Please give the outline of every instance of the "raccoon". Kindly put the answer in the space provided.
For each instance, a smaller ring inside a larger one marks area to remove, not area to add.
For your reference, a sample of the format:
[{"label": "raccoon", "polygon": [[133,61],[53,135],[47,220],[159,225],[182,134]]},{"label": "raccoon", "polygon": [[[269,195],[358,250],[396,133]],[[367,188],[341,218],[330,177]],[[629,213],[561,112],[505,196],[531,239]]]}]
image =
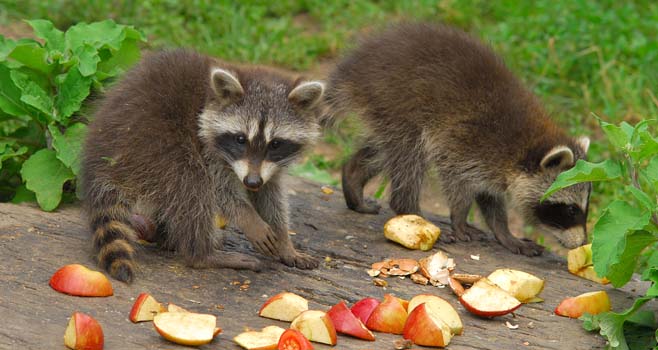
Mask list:
[{"label": "raccoon", "polygon": [[221,251],[223,232],[216,232],[214,217],[218,213],[242,231],[257,251],[275,258],[287,265],[303,269],[313,269],[319,264],[310,256],[296,251],[288,235],[288,206],[282,178],[284,171],[319,135],[318,108],[324,89],[323,82],[295,80],[283,73],[264,67],[232,65],[188,50],[175,50],[150,54],[106,94],[89,126],[89,132],[84,146],[82,183],[85,205],[99,264],[118,280],[129,282],[134,279],[135,269],[133,244],[138,238],[129,217],[139,207],[156,226],[155,240],[164,249],[177,251],[190,266],[200,268],[211,267],[260,270],[265,264],[255,257],[235,252]]},{"label": "raccoon", "polygon": [[373,177],[383,171],[391,182],[390,207],[398,214],[420,214],[419,199],[422,182],[429,167],[436,167],[441,186],[448,200],[453,232],[448,241],[471,240],[465,229],[470,208],[473,202],[477,203],[489,227],[499,242],[513,252],[530,256],[542,254],[543,248],[531,242],[515,238],[509,231],[507,214],[509,207],[518,210],[528,222],[555,235],[565,247],[574,247],[585,243],[590,184],[579,184],[555,193],[550,199],[540,203],[540,197],[560,173],[572,167],[576,160],[585,158],[590,143],[587,137],[571,138],[551,120],[539,101],[513,74],[491,48],[462,31],[448,26],[425,23],[402,23],[367,38],[336,65],[327,82],[325,124],[350,112],[358,113],[366,129],[363,145],[342,168],[342,182],[345,199],[349,208],[362,213],[378,213],[380,206],[363,199],[363,187]]}]

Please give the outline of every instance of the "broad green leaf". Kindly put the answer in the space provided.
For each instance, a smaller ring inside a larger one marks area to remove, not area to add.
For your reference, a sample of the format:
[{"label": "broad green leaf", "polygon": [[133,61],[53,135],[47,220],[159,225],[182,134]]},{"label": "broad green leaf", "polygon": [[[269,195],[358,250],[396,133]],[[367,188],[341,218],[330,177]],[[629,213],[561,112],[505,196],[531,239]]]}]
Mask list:
[{"label": "broad green leaf", "polygon": [[21,95],[22,93],[19,87],[17,87],[11,77],[11,69],[0,62],[0,107],[5,113],[19,117],[31,114],[21,100]]},{"label": "broad green leaf", "polygon": [[0,61],[4,61],[8,55],[12,52],[16,45],[16,41],[6,38],[1,35],[0,36]]},{"label": "broad green leaf", "polygon": [[30,80],[28,76],[16,70],[12,70],[10,75],[15,85],[21,89],[22,93],[20,100],[26,104],[33,107],[42,112],[51,118],[52,118],[53,108],[53,98],[37,84]]},{"label": "broad green leaf", "polygon": [[56,50],[60,52],[64,52],[65,48],[64,33],[55,27],[50,21],[41,19],[31,20],[26,21],[33,29],[36,35],[40,38],[45,39],[45,47],[51,50]]},{"label": "broad green leaf", "polygon": [[81,74],[86,77],[93,75],[97,69],[97,65],[101,60],[98,54],[97,49],[93,46],[88,44],[84,44],[84,45],[76,49],[75,53],[79,59],[79,63],[78,68]]},{"label": "broad green leaf", "polygon": [[45,74],[49,74],[55,65],[48,63],[48,51],[35,41],[19,43],[9,55],[9,57],[28,67],[41,72]]},{"label": "broad green leaf", "polygon": [[58,121],[63,121],[79,110],[82,103],[89,94],[92,80],[90,77],[83,77],[78,69],[71,68],[66,75],[64,79],[60,83],[56,83],[58,88],[58,94],[55,101],[55,104],[60,114],[55,116]]},{"label": "broad green leaf", "polygon": [[611,312],[607,312],[600,314],[594,316],[587,314],[579,319],[584,320],[583,327],[589,331],[600,329],[600,334],[608,339],[611,348],[621,350],[630,350],[626,342],[626,339],[624,335],[624,324],[630,316],[634,314],[639,308],[653,298],[647,297],[646,297],[636,299],[634,305],[630,308],[619,314]]},{"label": "broad green leaf", "polygon": [[638,140],[632,152],[630,152],[631,156],[635,162],[640,162],[653,156],[658,154],[658,139],[652,137],[652,135],[647,131],[643,131],[638,134]]},{"label": "broad green leaf", "polygon": [[[629,319],[624,325],[624,334],[628,348],[633,350],[638,349],[654,349],[657,344],[654,334],[655,327],[648,327],[640,324],[634,323]],[[652,313],[648,311],[639,311],[634,315]]]},{"label": "broad green leaf", "polygon": [[630,186],[626,186],[626,190],[631,193],[644,208],[650,211],[654,211],[656,208],[656,204],[647,194],[633,186],[628,185]]},{"label": "broad green leaf", "polygon": [[87,130],[87,126],[81,123],[74,123],[67,128],[64,134],[60,133],[57,127],[53,125],[48,126],[50,132],[53,138],[52,146],[57,152],[57,158],[70,168],[75,175],[79,175],[80,165],[80,161],[82,146]]},{"label": "broad green leaf", "polygon": [[67,166],[57,159],[55,151],[47,149],[42,149],[34,154],[24,162],[21,171],[21,175],[26,184],[26,188],[32,191],[36,194],[37,202],[44,211],[51,211],[55,209],[61,201],[64,183],[75,178],[75,176]]},{"label": "broad green leaf", "polygon": [[651,243],[650,239],[656,239],[649,232],[632,235],[637,231],[642,231],[650,220],[650,213],[634,207],[623,201],[616,200],[605,209],[595,225],[593,230],[592,253],[595,271],[600,276],[606,276],[616,288],[629,280],[625,279],[632,274],[634,266],[628,271],[620,271],[624,267],[631,263],[636,264],[637,256],[631,261],[619,261],[623,257],[628,260],[633,252],[639,253],[638,248],[642,248]]},{"label": "broad green leaf", "polygon": [[90,24],[84,23],[79,23],[69,28],[65,34],[66,45],[69,50],[74,51],[85,44],[89,44],[98,49],[106,45],[115,50],[119,49],[126,35],[124,30],[125,26],[116,24],[112,19],[99,22],[95,22]]},{"label": "broad green leaf", "polygon": [[25,202],[36,202],[36,197],[34,193],[26,188],[25,185],[21,185],[16,188],[16,191],[11,201],[12,203],[17,204]]},{"label": "broad green leaf", "polygon": [[559,190],[578,183],[598,181],[607,181],[619,178],[622,174],[621,164],[617,160],[608,159],[599,163],[591,163],[584,160],[578,160],[574,167],[560,174],[542,197],[541,200],[543,200]]},{"label": "broad green leaf", "polygon": [[655,315],[653,312],[646,310],[639,310],[629,316],[626,321],[629,322],[635,323],[642,326],[647,327],[656,328],[656,322]]},{"label": "broad green leaf", "polygon": [[[608,269],[609,273],[606,276],[615,287],[620,287],[626,284],[631,278],[638,264],[641,252],[648,246],[656,242],[657,238],[651,233],[643,230],[641,231],[636,231],[628,234],[623,244],[618,247],[618,251],[619,257],[616,263],[610,265]],[[596,261],[595,263],[595,270],[596,268]]]},{"label": "broad green leaf", "polygon": [[99,73],[102,72],[106,75],[102,76],[98,76],[99,80],[103,80],[109,77],[115,76],[126,70],[139,60],[140,56],[140,51],[137,40],[131,39],[126,39],[122,44],[120,49],[114,53],[109,59],[99,62],[98,67]]},{"label": "broad green leaf", "polygon": [[6,142],[0,141],[0,169],[2,169],[2,162],[8,159],[25,154],[28,149],[24,145],[16,150],[12,146],[16,143],[14,142]]},{"label": "broad green leaf", "polygon": [[652,285],[648,289],[645,294],[652,297],[658,297],[658,266],[654,265],[643,272],[643,280],[647,280],[652,282]]},{"label": "broad green leaf", "polygon": [[627,133],[627,128],[623,128],[619,126],[599,120],[599,123],[602,129],[613,146],[618,149],[621,150],[625,149],[629,144],[630,146],[630,141],[632,134]]}]

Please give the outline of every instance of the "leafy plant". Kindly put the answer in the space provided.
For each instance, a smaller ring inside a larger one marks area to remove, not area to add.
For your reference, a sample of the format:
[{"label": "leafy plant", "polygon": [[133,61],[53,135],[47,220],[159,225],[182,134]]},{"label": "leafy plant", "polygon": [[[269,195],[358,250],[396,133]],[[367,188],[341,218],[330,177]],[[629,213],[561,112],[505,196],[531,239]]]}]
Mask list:
[{"label": "leafy plant", "polygon": [[87,129],[81,107],[92,91],[102,90],[103,84],[119,74],[134,63],[140,56],[139,43],[145,40],[144,36],[132,27],[116,24],[113,20],[91,23],[79,23],[62,32],[47,20],[26,21],[33,28],[36,39],[11,40],[0,36],[0,199],[18,202],[35,197],[42,209],[47,211],[54,210],[61,201],[66,186],[68,194],[73,193],[76,178],[80,171],[80,155],[82,143]]},{"label": "leafy plant", "polygon": [[637,299],[632,307],[620,313],[608,312],[594,316],[590,315],[583,316],[584,327],[589,330],[597,330],[608,339],[610,349],[657,349],[658,334],[654,313],[639,310],[647,301],[658,297],[658,250],[655,245],[658,240],[658,138],[653,136],[650,130],[650,125],[655,125],[655,120],[644,120],[633,126],[625,122],[615,125],[599,120],[600,125],[608,139],[620,157],[596,163],[579,160],[573,168],[561,174],[547,191],[543,198],[549,197],[552,193],[576,183],[591,181],[609,181],[615,183],[620,188],[619,199],[614,200],[602,211],[593,229],[592,252],[595,271],[600,276],[606,276],[615,287],[621,287],[630,280],[634,272],[641,272],[643,280],[649,281],[650,285],[643,297]]}]

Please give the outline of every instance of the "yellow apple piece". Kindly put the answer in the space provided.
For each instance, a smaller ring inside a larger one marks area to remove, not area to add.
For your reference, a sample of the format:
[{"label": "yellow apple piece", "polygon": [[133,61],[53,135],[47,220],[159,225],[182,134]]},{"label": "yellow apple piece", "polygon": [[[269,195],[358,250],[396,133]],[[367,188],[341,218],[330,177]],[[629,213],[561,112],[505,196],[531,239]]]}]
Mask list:
[{"label": "yellow apple piece", "polygon": [[435,315],[448,325],[452,334],[462,334],[463,330],[463,325],[458,313],[449,302],[437,296],[429,294],[421,294],[413,297],[409,302],[408,311],[410,315],[415,309],[417,307],[422,304],[430,304],[435,313]]},{"label": "yellow apple piece", "polygon": [[444,347],[448,345],[452,337],[452,333],[450,328],[441,318],[441,313],[433,303],[422,303],[415,308],[409,315],[405,324],[403,333],[403,337],[410,340],[415,344],[425,346]]},{"label": "yellow apple piece", "polygon": [[171,303],[169,303],[167,307],[167,311],[170,312],[189,312],[187,313],[191,312],[175,304]]},{"label": "yellow apple piece", "polygon": [[290,328],[300,331],[307,339],[313,342],[318,342],[334,346],[337,341],[336,330],[330,318],[325,312],[316,310],[307,310],[298,315],[292,322]]},{"label": "yellow apple piece", "polygon": [[595,291],[564,299],[555,309],[555,314],[572,318],[578,318],[585,313],[588,313],[594,315],[604,312],[610,311],[611,307],[610,301],[608,295],[605,291]]},{"label": "yellow apple piece", "polygon": [[593,266],[591,244],[587,244],[573,249],[568,252],[567,259],[569,272],[573,274],[592,281],[602,284],[608,284],[609,280],[604,277],[599,277],[594,270]]},{"label": "yellow apple piece", "polygon": [[522,271],[511,269],[498,269],[491,273],[488,277],[489,280],[513,296],[522,303],[526,303],[536,297],[544,288],[544,281],[533,275]]},{"label": "yellow apple piece", "polygon": [[398,215],[387,221],[384,227],[384,234],[386,238],[400,244],[405,247],[411,249],[419,249],[425,251],[430,250],[440,235],[440,229],[432,223],[417,215]]},{"label": "yellow apple piece", "polygon": [[148,293],[141,293],[133,305],[129,317],[130,320],[135,323],[145,321],[152,321],[156,314],[167,311],[166,310],[163,305]]},{"label": "yellow apple piece", "polygon": [[276,350],[279,340],[285,329],[277,326],[268,326],[259,331],[250,331],[241,333],[232,339],[240,346],[249,350]]},{"label": "yellow apple piece", "polygon": [[289,322],[295,319],[300,314],[308,309],[308,301],[304,298],[296,294],[288,292],[282,292],[270,298],[264,303],[259,311],[259,316]]},{"label": "yellow apple piece", "polygon": [[102,350],[104,345],[104,335],[101,326],[95,319],[88,315],[80,312],[75,312],[72,316],[65,331],[64,340],[65,345],[70,348],[76,350]]},{"label": "yellow apple piece", "polygon": [[152,321],[157,331],[166,339],[178,344],[194,346],[202,345],[211,342],[215,335],[216,329],[216,317],[213,315],[192,313],[188,312],[166,312],[156,315]]}]

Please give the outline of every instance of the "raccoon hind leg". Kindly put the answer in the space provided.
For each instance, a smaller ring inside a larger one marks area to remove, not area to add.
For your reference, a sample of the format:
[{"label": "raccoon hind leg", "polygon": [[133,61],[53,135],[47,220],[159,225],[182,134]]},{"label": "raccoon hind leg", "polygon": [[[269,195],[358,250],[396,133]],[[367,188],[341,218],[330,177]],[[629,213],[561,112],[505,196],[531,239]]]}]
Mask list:
[{"label": "raccoon hind leg", "polygon": [[378,151],[375,146],[367,144],[356,152],[348,162],[342,167],[342,184],[344,196],[348,208],[360,213],[371,214],[378,214],[381,207],[373,201],[365,200],[363,194],[364,186],[375,176],[381,172],[381,168],[378,165],[376,159]]}]

